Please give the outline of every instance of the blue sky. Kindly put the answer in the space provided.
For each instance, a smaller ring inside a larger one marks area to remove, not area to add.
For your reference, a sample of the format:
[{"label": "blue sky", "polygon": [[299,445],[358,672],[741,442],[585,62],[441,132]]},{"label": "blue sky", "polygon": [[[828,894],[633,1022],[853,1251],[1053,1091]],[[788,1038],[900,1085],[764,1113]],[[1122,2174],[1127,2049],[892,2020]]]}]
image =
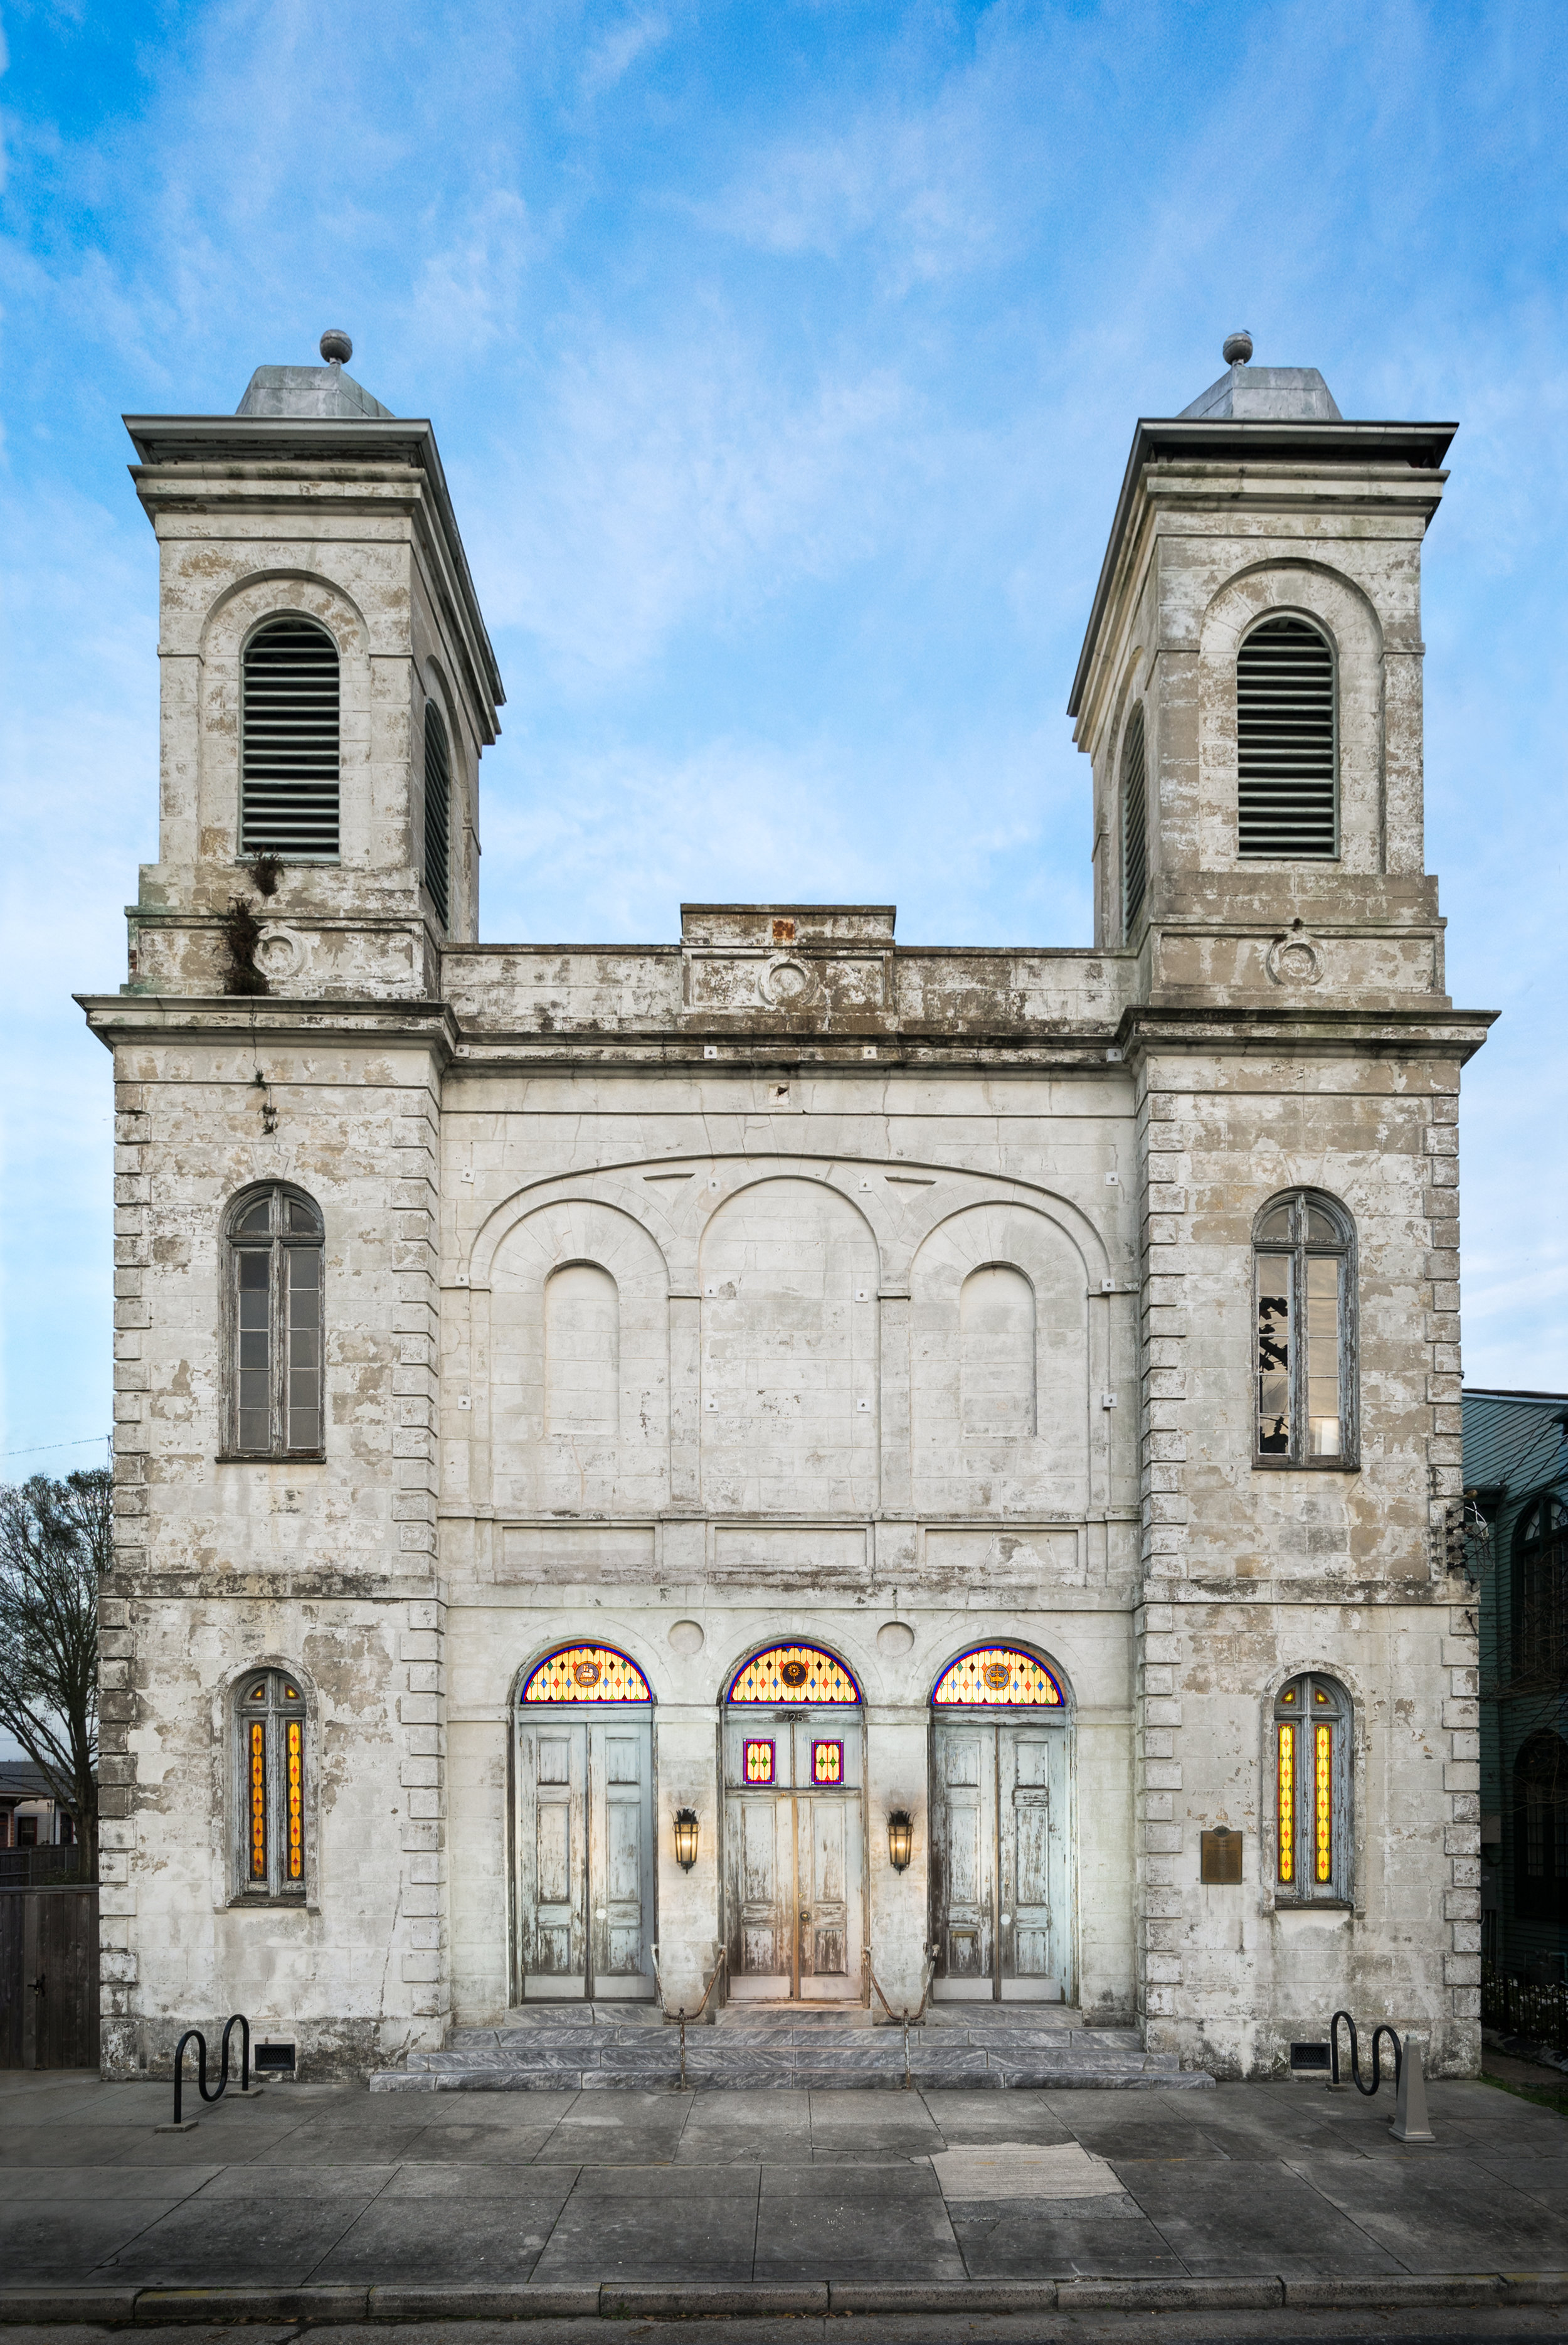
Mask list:
[{"label": "blue sky", "polygon": [[396,411],[433,416],[509,694],[503,740],[484,762],[484,936],[671,939],[682,898],[895,899],[906,941],[1087,942],[1088,777],[1062,711],[1135,416],[1175,412],[1218,374],[1223,333],[1247,323],[1261,362],[1319,365],[1349,415],[1461,419],[1451,490],[1426,551],[1429,864],[1442,875],[1454,996],[1506,1014],[1468,1079],[1464,1143],[1467,1373],[1472,1381],[1568,1388],[1568,1247],[1563,1239],[1564,587],[1568,581],[1563,9],[1255,0],[1245,5],[542,5],[398,0],[70,6],[24,0],[3,10],[4,621],[0,770],[6,796],[5,1475],[91,1460],[109,1420],[109,1067],[69,998],[123,980],[123,908],[156,844],[156,548],[127,483],[121,411],[230,411],[256,364],[309,360],[328,323],[353,333],[353,373]]}]

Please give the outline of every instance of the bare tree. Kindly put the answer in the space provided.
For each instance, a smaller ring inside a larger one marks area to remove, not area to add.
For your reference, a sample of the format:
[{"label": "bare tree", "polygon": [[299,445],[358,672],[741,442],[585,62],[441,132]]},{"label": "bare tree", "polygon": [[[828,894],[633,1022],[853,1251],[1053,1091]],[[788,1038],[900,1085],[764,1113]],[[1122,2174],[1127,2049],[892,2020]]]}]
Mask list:
[{"label": "bare tree", "polygon": [[38,1475],[19,1485],[0,1485],[0,1721],[41,1771],[54,1800],[75,1819],[84,1872],[96,1873],[97,1826],[98,1597],[100,1579],[112,1562],[111,1474],[106,1467],[74,1472],[61,1481]]}]

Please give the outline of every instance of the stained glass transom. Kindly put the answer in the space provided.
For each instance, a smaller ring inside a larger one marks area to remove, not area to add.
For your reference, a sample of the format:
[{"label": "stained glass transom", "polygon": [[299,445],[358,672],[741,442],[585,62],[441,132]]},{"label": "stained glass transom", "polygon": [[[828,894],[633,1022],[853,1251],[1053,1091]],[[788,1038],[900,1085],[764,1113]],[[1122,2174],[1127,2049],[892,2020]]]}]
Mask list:
[{"label": "stained glass transom", "polygon": [[859,1687],[843,1664],[829,1653],[805,1643],[778,1644],[754,1657],[734,1677],[727,1692],[728,1702],[738,1704],[858,1705],[862,1698]]},{"label": "stained glass transom", "polygon": [[973,1650],[950,1664],[937,1681],[933,1697],[935,1706],[974,1706],[1026,1708],[1057,1708],[1063,1706],[1062,1690],[1049,1671],[1031,1653],[1000,1645],[988,1645]]},{"label": "stained glass transom", "polygon": [[598,1644],[576,1644],[561,1649],[541,1660],[525,1683],[520,1699],[523,1704],[600,1702],[650,1702],[652,1698],[647,1681],[633,1662],[614,1649]]}]

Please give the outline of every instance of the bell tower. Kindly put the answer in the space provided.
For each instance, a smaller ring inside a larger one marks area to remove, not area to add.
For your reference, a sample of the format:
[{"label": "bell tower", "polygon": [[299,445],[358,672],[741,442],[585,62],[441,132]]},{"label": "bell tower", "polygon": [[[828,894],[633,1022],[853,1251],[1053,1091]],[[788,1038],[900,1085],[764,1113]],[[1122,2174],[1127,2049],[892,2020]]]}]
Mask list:
[{"label": "bell tower", "polygon": [[1435,883],[1423,869],[1420,573],[1421,541],[1442,497],[1452,424],[1345,421],[1317,369],[1252,367],[1250,336],[1226,340],[1227,371],[1175,420],[1138,421],[1068,708],[1095,772],[1096,945],[1137,951],[1140,998],[1163,1006],[1322,1000],[1353,993],[1363,1007],[1431,1006],[1445,986]]},{"label": "bell tower", "polygon": [[497,733],[501,688],[429,421],[399,419],[344,371],[353,345],[337,330],[321,336],[322,365],[258,368],[234,416],[127,416],[137,461],[131,474],[160,546],[161,726],[158,862],[144,868],[129,939],[131,990],[198,996],[232,993],[430,997],[440,993],[440,950],[478,935],[478,760]]}]

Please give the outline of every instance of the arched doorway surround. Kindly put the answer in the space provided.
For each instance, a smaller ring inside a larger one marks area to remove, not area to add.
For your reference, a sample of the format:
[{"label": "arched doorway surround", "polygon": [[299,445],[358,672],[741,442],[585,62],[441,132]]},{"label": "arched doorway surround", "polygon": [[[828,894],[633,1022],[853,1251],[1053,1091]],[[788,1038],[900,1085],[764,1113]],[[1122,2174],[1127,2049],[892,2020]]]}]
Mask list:
[{"label": "arched doorway surround", "polygon": [[514,1766],[518,1999],[648,1999],[654,1994],[650,1949],[654,1939],[652,1691],[637,1664],[614,1647],[586,1640],[552,1648],[523,1673],[516,1704]]},{"label": "arched doorway surround", "polygon": [[835,1655],[808,1639],[774,1643],[754,1653],[732,1674],[724,1696],[725,1894],[730,1998],[822,2003],[860,1998],[864,1935],[865,1763],[862,1690],[854,1675]]},{"label": "arched doorway surround", "polygon": [[1068,1727],[1070,1710],[1061,1678],[1041,1657],[1018,1644],[995,1641],[968,1648],[938,1674],[932,1694],[931,1869],[933,1940],[936,1947],[933,1993],[937,1999],[1035,2002],[1069,1999],[1072,1991],[1071,1839]]}]

